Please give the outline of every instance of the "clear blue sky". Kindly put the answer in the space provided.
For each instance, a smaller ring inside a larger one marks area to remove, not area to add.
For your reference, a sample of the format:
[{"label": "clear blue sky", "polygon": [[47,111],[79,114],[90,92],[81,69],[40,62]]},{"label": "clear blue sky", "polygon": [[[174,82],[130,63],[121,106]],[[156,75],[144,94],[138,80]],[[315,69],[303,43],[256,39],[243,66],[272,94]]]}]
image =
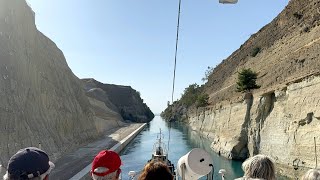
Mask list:
[{"label": "clear blue sky", "polygon": [[[94,78],[100,82],[113,84],[128,85],[141,92],[142,97],[154,113],[159,113],[166,107],[167,101],[171,100],[172,76],[173,71],[177,16],[178,0],[54,0],[50,1],[44,0],[27,0],[36,14],[36,24],[39,30],[55,42],[63,52],[72,71],[80,78]],[[196,83],[200,84],[207,66],[215,66],[237,49],[254,33],[268,23],[279,14],[288,3],[288,0],[279,0],[275,1],[265,0],[254,1],[240,0],[236,5],[227,5],[219,4],[217,0],[182,0],[179,49],[177,63],[175,100],[180,98],[182,92],[189,84]]]}]

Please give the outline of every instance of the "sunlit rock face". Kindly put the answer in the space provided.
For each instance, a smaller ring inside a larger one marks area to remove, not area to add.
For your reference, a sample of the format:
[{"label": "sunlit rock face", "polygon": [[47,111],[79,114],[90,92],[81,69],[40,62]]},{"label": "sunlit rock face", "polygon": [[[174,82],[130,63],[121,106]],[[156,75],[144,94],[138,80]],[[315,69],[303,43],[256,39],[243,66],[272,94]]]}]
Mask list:
[{"label": "sunlit rock face", "polygon": [[73,149],[84,143],[96,138],[98,134],[96,127],[93,120],[93,112],[91,111],[89,102],[83,90],[81,82],[72,72],[68,66],[63,54],[56,44],[38,31],[35,25],[35,14],[24,0],[0,0],[0,164],[5,164],[10,156],[15,153],[18,149],[29,146],[38,146],[40,142],[42,149],[48,152],[50,156],[53,160],[58,158],[65,152]]},{"label": "sunlit rock face", "polygon": [[315,141],[318,150],[320,142],[320,95],[319,91],[320,85],[320,77],[315,76],[304,79],[303,81],[291,84],[285,89],[272,92],[258,96],[254,96],[251,105],[244,101],[223,106],[219,108],[214,108],[198,109],[198,112],[189,113],[188,124],[195,130],[201,132],[207,137],[212,139],[212,149],[223,156],[232,159],[244,159],[249,156],[257,154],[265,154],[272,157],[278,165],[278,170],[285,174],[293,176],[296,173],[292,166],[295,159],[299,159],[300,172],[298,172],[299,176],[305,171],[304,167],[311,168],[315,167],[316,163],[315,158]]},{"label": "sunlit rock face", "polygon": [[102,90],[98,88],[89,88],[91,89],[86,89],[86,95],[87,95],[92,109],[94,114],[94,122],[97,129],[99,133],[103,133],[114,128],[119,127],[123,125],[125,125],[125,123],[123,119],[119,113],[114,105],[110,102],[106,93]]},{"label": "sunlit rock face", "polygon": [[[320,102],[320,75],[320,0],[291,0],[283,11],[270,23],[254,34],[237,50],[215,68],[205,85],[205,91],[210,97],[209,101],[210,105],[204,108],[191,108],[187,110],[175,112],[178,113],[185,112],[181,115],[190,126],[212,140],[212,148],[223,156],[234,159],[242,159],[260,153],[273,157],[282,173],[290,176],[301,175],[292,169],[293,161],[299,159],[299,169],[316,167],[315,154],[315,141],[319,155],[320,143],[320,114],[319,110]],[[252,92],[253,96],[248,99],[244,99],[245,95],[236,91],[236,84],[238,72],[244,68],[250,68],[258,73],[257,84],[261,85],[261,88]]]},{"label": "sunlit rock face", "polygon": [[104,84],[93,79],[83,79],[83,84],[88,96],[104,103],[108,108],[111,111],[119,114],[122,119],[127,122],[150,122],[154,117],[154,115],[148,106],[143,101],[141,97],[139,92],[133,89],[129,86],[116,85],[110,84]]}]

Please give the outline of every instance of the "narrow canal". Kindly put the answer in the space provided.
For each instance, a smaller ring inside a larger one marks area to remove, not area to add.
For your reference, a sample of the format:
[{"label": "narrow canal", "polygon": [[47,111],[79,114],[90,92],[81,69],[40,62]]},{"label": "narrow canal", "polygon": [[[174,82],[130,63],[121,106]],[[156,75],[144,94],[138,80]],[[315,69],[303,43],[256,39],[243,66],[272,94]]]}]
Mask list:
[{"label": "narrow canal", "polygon": [[[200,136],[195,132],[190,130],[185,126],[174,121],[171,125],[171,134],[169,152],[169,159],[176,165],[180,157],[184,155],[192,149],[197,147],[205,150],[211,154],[213,158],[214,162],[214,180],[221,179],[218,173],[219,169],[224,169],[227,171],[226,178],[227,180],[242,176],[243,172],[241,168],[241,163],[243,162],[229,160],[219,156],[210,149],[210,142]],[[169,132],[168,123],[163,120],[158,115],[154,119],[121,153],[121,158],[123,162],[122,169],[122,179],[125,180],[129,179],[128,172],[133,170],[137,172],[141,171],[145,164],[150,158],[153,150],[153,146],[156,141],[159,131],[160,127],[164,135],[164,141],[168,144],[168,138]]]}]

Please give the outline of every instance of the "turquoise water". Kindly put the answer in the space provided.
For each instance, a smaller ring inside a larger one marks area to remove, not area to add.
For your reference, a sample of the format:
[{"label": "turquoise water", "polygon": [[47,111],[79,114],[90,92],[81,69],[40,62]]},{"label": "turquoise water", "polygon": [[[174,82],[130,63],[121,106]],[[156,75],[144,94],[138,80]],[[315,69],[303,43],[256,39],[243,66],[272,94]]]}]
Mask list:
[{"label": "turquoise water", "polygon": [[[233,179],[237,177],[241,177],[243,174],[241,167],[242,162],[229,160],[219,156],[210,149],[210,142],[200,136],[195,132],[190,130],[185,126],[174,121],[171,125],[171,134],[169,152],[169,159],[176,165],[180,157],[184,155],[192,149],[197,147],[205,150],[210,153],[213,158],[215,171],[214,172],[214,180],[221,179],[218,173],[219,169],[226,169],[227,173],[225,179]],[[163,120],[157,115],[152,122],[150,122],[146,128],[121,152],[121,158],[123,162],[122,169],[122,179],[129,179],[128,172],[132,170],[138,172],[142,170],[145,164],[150,158],[153,150],[153,146],[156,141],[158,131],[160,127],[164,135],[164,140],[167,144],[169,133],[168,123]]]}]

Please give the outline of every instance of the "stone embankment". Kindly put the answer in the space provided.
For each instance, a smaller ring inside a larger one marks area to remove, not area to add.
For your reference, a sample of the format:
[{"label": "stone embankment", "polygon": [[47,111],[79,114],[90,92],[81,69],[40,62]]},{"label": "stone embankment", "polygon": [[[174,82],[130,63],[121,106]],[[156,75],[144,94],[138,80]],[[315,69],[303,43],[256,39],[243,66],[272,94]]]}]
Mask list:
[{"label": "stone embankment", "polygon": [[[126,130],[122,131],[117,131],[117,132],[112,134],[111,137],[115,137],[114,138],[119,140],[120,141],[111,147],[106,147],[103,149],[109,149],[118,153],[124,149],[141,131],[145,128],[147,124],[145,123],[138,127],[130,128],[129,129],[123,128]],[[88,165],[76,174],[69,179],[72,180],[79,180],[79,179],[83,180],[88,179],[88,180],[92,179],[89,174],[89,173],[91,169],[92,165],[91,163]],[[94,151],[89,150],[90,154],[93,155],[91,159],[92,160],[93,159],[95,154],[99,153],[97,152],[94,154]],[[131,132],[129,135],[128,132]],[[134,130],[134,131],[131,130],[135,129]]]}]

